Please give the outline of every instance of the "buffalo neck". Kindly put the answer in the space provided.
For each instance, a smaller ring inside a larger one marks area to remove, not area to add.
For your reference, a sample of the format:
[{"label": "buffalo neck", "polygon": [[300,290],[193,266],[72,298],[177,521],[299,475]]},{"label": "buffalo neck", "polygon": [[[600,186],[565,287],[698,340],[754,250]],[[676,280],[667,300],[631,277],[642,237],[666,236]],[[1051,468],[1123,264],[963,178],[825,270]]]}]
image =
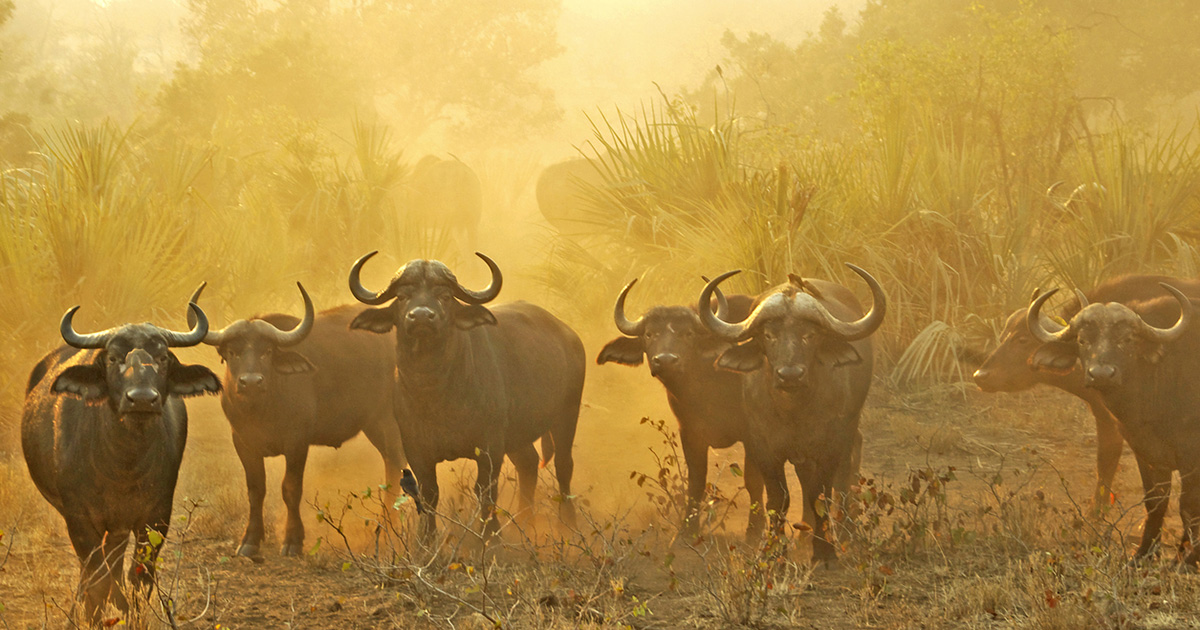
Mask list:
[{"label": "buffalo neck", "polygon": [[453,330],[442,339],[420,339],[397,335],[396,357],[398,384],[402,390],[412,396],[424,397],[435,396],[447,391],[446,386],[468,377],[471,371],[467,367],[471,359],[471,344],[468,332]]},{"label": "buffalo neck", "polygon": [[150,468],[156,465],[166,456],[173,443],[166,426],[165,412],[170,401],[164,405],[164,412],[142,417],[120,417],[107,406],[103,412],[93,414],[95,429],[93,443],[79,445],[92,453],[93,466],[97,479],[135,479],[143,475]]}]

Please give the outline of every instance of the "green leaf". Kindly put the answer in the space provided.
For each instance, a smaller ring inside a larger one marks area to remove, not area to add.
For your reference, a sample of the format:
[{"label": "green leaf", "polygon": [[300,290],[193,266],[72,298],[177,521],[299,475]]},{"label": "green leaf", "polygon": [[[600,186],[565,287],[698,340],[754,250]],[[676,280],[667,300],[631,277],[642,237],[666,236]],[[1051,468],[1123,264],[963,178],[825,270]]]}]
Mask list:
[{"label": "green leaf", "polygon": [[164,541],[164,537],[159,533],[152,529],[148,529],[147,534],[147,538],[150,545],[157,548],[157,547],[161,546]]},{"label": "green leaf", "polygon": [[320,548],[322,542],[322,538],[318,538],[313,546],[307,552],[309,556],[315,556]]}]

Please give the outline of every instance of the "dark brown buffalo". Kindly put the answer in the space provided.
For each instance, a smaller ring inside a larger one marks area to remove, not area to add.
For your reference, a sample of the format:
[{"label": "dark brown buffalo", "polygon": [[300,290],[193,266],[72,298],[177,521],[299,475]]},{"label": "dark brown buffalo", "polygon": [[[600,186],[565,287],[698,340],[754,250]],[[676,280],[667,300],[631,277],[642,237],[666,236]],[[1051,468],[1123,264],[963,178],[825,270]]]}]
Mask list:
[{"label": "dark brown buffalo", "polygon": [[814,526],[813,558],[817,561],[834,561],[837,555],[830,536],[826,510],[817,508],[819,497],[830,497],[841,481],[857,473],[856,446],[860,441],[859,418],[871,383],[873,358],[870,336],[883,321],[887,300],[877,281],[858,267],[847,265],[869,284],[873,298],[872,309],[864,315],[860,303],[848,289],[830,282],[792,277],[791,281],[759,296],[749,317],[738,323],[724,323],[713,314],[709,302],[718,284],[739,271],[727,272],[708,283],[699,298],[700,316],[706,327],[724,340],[737,344],[721,353],[717,366],[744,374],[743,389],[749,419],[745,441],[748,459],[757,465],[764,479],[767,496],[766,508],[776,529],[785,523],[790,500],[784,465],[791,461],[802,486],[806,512]]},{"label": "dark brown buffalo", "polygon": [[124,554],[130,534],[135,535],[139,561],[129,568],[129,581],[146,589],[153,585],[156,559],[169,528],[174,490],[187,436],[187,413],[182,398],[220,391],[218,377],[203,366],[181,364],[169,348],[197,345],[208,331],[207,319],[195,304],[188,305],[198,321],[189,333],[172,332],[149,324],[130,324],[91,334],[78,334],[71,324],[78,305],[67,312],[60,323],[66,345],[51,352],[36,365],[31,374],[22,417],[22,446],[29,472],[37,488],[64,518],[69,536],[81,566],[79,589],[89,616],[96,621],[106,600],[122,610],[129,609],[123,590]]},{"label": "dark brown buffalo", "polygon": [[[688,472],[688,503],[684,526],[685,534],[695,533],[697,511],[706,489],[709,448],[726,448],[743,441],[746,428],[746,413],[742,400],[741,375],[716,368],[717,359],[731,344],[708,331],[704,326],[695,307],[679,306],[655,306],[635,321],[628,320],[625,314],[625,301],[636,279],[623,288],[617,299],[614,311],[615,326],[624,334],[606,344],[597,357],[598,365],[610,362],[639,367],[647,357],[651,376],[659,380],[666,389],[668,402],[679,423],[680,440]],[[758,470],[747,456],[743,470],[751,505],[747,536],[759,535],[764,524],[762,505],[763,481]],[[731,295],[727,301],[718,293],[718,318],[741,321],[749,315],[753,298],[745,295]]]},{"label": "dark brown buffalo", "polygon": [[1079,368],[1086,386],[1099,391],[1107,408],[1114,414],[1135,455],[1144,486],[1147,517],[1135,560],[1145,557],[1157,547],[1168,502],[1172,471],[1179,470],[1181,482],[1180,511],[1185,531],[1180,552],[1190,544],[1191,550],[1183,560],[1194,567],[1200,559],[1200,383],[1195,376],[1200,372],[1200,330],[1190,325],[1195,306],[1180,290],[1166,283],[1161,285],[1172,297],[1129,303],[1090,303],[1080,294],[1082,308],[1065,327],[1040,319],[1041,307],[1056,289],[1039,295],[1030,306],[1027,321],[1032,334],[1043,344],[1035,353],[1032,363],[1040,369],[1062,373]]},{"label": "dark brown buffalo", "polygon": [[[393,414],[391,391],[395,361],[390,344],[369,333],[349,330],[349,324],[362,309],[349,304],[316,313],[305,289],[298,283],[305,307],[304,319],[276,313],[239,320],[207,334],[203,342],[216,348],[227,368],[220,402],[232,429],[233,442],[245,473],[249,502],[249,520],[237,554],[244,556],[258,556],[264,535],[263,504],[266,491],[264,457],[284,455],[287,464],[281,490],[288,514],[281,555],[299,555],[305,534],[299,508],[303,497],[303,477],[310,445],[337,447],[363,432],[383,457],[389,496],[394,497],[406,462]],[[197,303],[203,286],[191,298]]]},{"label": "dark brown buffalo", "polygon": [[434,515],[439,495],[435,466],[440,462],[462,458],[473,458],[479,467],[475,486],[486,521],[485,532],[492,533],[497,525],[494,508],[502,457],[507,454],[518,472],[522,509],[532,505],[539,461],[533,442],[542,436],[543,462],[557,454],[556,473],[561,495],[560,515],[570,526],[575,522],[570,486],[574,466],[572,450],[583,387],[586,358],[581,340],[567,325],[537,306],[519,301],[490,309],[482,305],[496,298],[503,282],[500,270],[490,258],[477,254],[488,264],[493,276],[490,286],[480,291],[467,291],[441,261],[413,260],[401,267],[387,287],[375,294],[361,286],[359,272],[374,251],[357,260],[349,274],[350,287],[357,300],[385,307],[366,309],[350,325],[384,335],[395,330],[396,373],[395,390],[396,417],[424,508],[421,530],[426,541],[435,528]]},{"label": "dark brown buffalo", "polygon": [[[1010,315],[1000,336],[1000,344],[984,361],[973,377],[980,389],[986,392],[1018,392],[1043,384],[1061,389],[1084,400],[1094,416],[1097,434],[1097,482],[1095,498],[1096,505],[1107,505],[1112,499],[1112,484],[1119,462],[1124,442],[1116,422],[1104,404],[1099,392],[1085,386],[1082,372],[1077,368],[1061,373],[1036,369],[1032,364],[1033,355],[1041,343],[1034,338],[1026,322],[1028,308],[1021,308]],[[1175,286],[1191,297],[1200,297],[1200,284],[1199,280],[1147,275],[1128,275],[1106,281],[1085,294],[1089,301],[1129,303],[1170,295],[1158,284],[1164,281]],[[1073,299],[1060,311],[1060,318],[1066,322],[1079,311],[1079,302]]]}]

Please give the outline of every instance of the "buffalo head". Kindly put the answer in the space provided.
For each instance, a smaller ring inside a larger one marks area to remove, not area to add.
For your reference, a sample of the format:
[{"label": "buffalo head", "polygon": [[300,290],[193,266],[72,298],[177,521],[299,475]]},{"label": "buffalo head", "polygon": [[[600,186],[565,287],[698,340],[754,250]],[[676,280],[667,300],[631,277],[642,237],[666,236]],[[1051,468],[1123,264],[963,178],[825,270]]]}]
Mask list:
[{"label": "buffalo head", "polygon": [[[727,347],[728,343],[708,332],[695,309],[682,306],[655,306],[636,320],[630,322],[625,313],[625,303],[628,293],[637,281],[635,279],[627,284],[618,296],[614,310],[614,320],[617,328],[625,336],[617,337],[604,346],[597,358],[597,364],[603,364],[610,361],[631,366],[640,365],[647,357],[652,377],[668,379],[685,374],[696,367],[711,368],[715,353]],[[725,319],[728,308],[724,295],[717,289],[717,318]]]},{"label": "buffalo head", "polygon": [[886,309],[886,298],[878,282],[866,272],[853,265],[847,265],[868,283],[874,297],[870,312],[855,321],[843,321],[831,313],[823,300],[813,296],[794,280],[765,294],[745,321],[733,323],[723,322],[714,315],[709,305],[712,295],[719,283],[741,271],[727,272],[708,283],[700,296],[699,307],[700,318],[708,329],[728,342],[739,343],[722,353],[717,363],[719,367],[740,372],[752,372],[766,364],[772,372],[774,387],[787,391],[801,390],[810,382],[809,375],[814,369],[838,367],[858,363],[862,358],[851,342],[868,337],[881,325]]},{"label": "buffalo head", "polygon": [[[973,373],[973,380],[983,392],[1014,392],[1026,390],[1041,382],[1037,369],[1033,364],[1033,356],[1042,343],[1030,331],[1027,321],[1028,307],[1013,312],[1007,319],[1000,336],[1000,344],[984,360],[980,368]],[[1064,327],[1060,324],[1044,314],[1038,316],[1042,326],[1045,330],[1058,331]],[[1033,298],[1037,297],[1040,292],[1035,290]]]},{"label": "buffalo head", "polygon": [[1139,314],[1128,306],[1117,302],[1090,304],[1082,294],[1077,294],[1082,308],[1065,327],[1053,329],[1042,324],[1040,314],[1042,306],[1058,289],[1050,290],[1036,297],[1030,305],[1027,316],[1027,326],[1032,335],[1044,344],[1035,352],[1032,362],[1036,368],[1056,372],[1072,370],[1077,361],[1082,365],[1085,385],[1102,391],[1118,388],[1127,372],[1140,360],[1156,364],[1162,357],[1163,346],[1179,338],[1185,331],[1193,316],[1193,304],[1181,291],[1165,283],[1160,283],[1179,303],[1181,309],[1179,319],[1170,328],[1159,328],[1146,322]]},{"label": "buffalo head", "polygon": [[483,290],[473,291],[464,288],[446,265],[440,261],[418,259],[409,262],[399,269],[386,288],[378,292],[372,292],[363,287],[359,278],[362,265],[378,252],[371,252],[358,259],[350,271],[349,282],[351,291],[359,301],[373,306],[387,304],[381,308],[366,309],[351,322],[350,327],[385,334],[396,328],[397,340],[407,340],[420,345],[444,341],[454,329],[466,330],[482,325],[494,325],[496,320],[493,314],[483,305],[498,296],[502,283],[502,275],[496,263],[482,253],[476,253],[490,268],[492,275],[491,284]]},{"label": "buffalo head", "polygon": [[[281,329],[265,318],[240,319],[219,330],[211,330],[204,338],[203,343],[216,347],[223,362],[227,364],[229,377],[226,384],[237,396],[252,397],[269,390],[271,374],[276,373],[287,375],[314,371],[315,367],[304,355],[285,349],[303,341],[311,331],[315,320],[313,303],[301,283],[297,282],[304,304],[304,317],[289,330]],[[206,285],[202,284],[191,297],[191,302],[196,303]]]},{"label": "buffalo head", "polygon": [[162,413],[163,403],[168,396],[185,397],[221,391],[219,380],[207,367],[181,364],[169,348],[198,345],[208,332],[208,321],[201,309],[193,303],[189,303],[189,308],[196,321],[191,331],[184,333],[167,330],[148,323],[129,324],[95,333],[81,334],[74,330],[72,320],[79,306],[72,307],[61,319],[61,334],[67,344],[76,348],[98,350],[92,364],[68,366],[54,381],[52,391],[79,397],[92,404],[108,403],[119,418],[149,418]]}]

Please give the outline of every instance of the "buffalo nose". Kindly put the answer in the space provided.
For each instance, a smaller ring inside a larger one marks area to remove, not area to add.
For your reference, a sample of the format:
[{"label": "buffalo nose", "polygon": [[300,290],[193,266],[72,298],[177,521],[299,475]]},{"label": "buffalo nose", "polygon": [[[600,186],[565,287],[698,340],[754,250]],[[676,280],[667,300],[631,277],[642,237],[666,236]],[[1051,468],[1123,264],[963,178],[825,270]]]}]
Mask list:
[{"label": "buffalo nose", "polygon": [[427,307],[417,307],[407,312],[405,318],[407,322],[417,324],[431,324],[436,318],[436,313],[431,309]]},{"label": "buffalo nose", "polygon": [[127,391],[125,395],[126,399],[134,405],[143,406],[151,405],[157,402],[159,398],[159,393],[155,389],[149,388],[136,388]]},{"label": "buffalo nose", "polygon": [[679,358],[677,355],[668,353],[659,353],[661,354],[656,354],[650,358],[651,367],[658,369],[675,366],[679,362]]},{"label": "buffalo nose", "polygon": [[776,369],[776,377],[780,382],[792,384],[797,383],[804,379],[806,372],[806,368],[802,366],[787,366]]},{"label": "buffalo nose", "polygon": [[263,382],[263,375],[258,373],[249,373],[238,376],[238,381],[239,387],[246,388],[256,388],[261,386]]},{"label": "buffalo nose", "polygon": [[1119,383],[1118,373],[1115,366],[1106,364],[1102,364],[1087,367],[1087,378],[1088,384],[1097,384],[1106,385]]}]

